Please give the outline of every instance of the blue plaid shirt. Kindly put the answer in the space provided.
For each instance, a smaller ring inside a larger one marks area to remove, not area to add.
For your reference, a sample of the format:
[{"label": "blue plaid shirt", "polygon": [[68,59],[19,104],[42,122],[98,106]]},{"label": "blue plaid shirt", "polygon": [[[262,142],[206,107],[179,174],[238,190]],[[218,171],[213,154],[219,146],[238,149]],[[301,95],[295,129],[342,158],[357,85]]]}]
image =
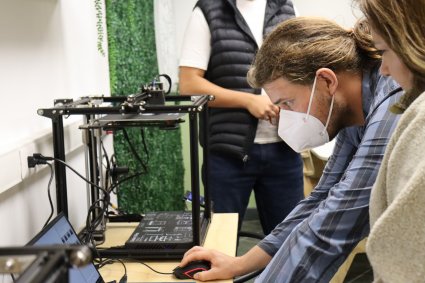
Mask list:
[{"label": "blue plaid shirt", "polygon": [[258,246],[272,256],[272,260],[261,275],[257,278],[256,282],[287,282],[298,283],[319,282],[328,283],[349,254],[359,241],[366,237],[369,231],[369,205],[370,193],[378,172],[389,139],[400,117],[388,111],[389,106],[396,102],[402,93],[395,82],[388,77],[379,76],[377,69],[371,72],[364,73],[362,83],[362,96],[363,110],[366,118],[364,125],[348,127],[341,130],[336,138],[335,148],[325,167],[322,177],[310,196],[300,202],[284,221],[277,226]]}]

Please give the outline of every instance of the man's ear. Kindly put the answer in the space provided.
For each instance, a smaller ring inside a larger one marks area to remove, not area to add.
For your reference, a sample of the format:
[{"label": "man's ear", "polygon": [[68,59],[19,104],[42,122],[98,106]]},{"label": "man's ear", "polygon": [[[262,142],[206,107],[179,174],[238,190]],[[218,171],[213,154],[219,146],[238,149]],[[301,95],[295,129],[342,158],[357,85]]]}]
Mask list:
[{"label": "man's ear", "polygon": [[336,93],[338,86],[338,79],[336,75],[331,69],[327,68],[321,68],[317,70],[316,75],[318,79],[318,80],[322,80],[325,84],[324,85],[328,90],[330,95],[334,95]]}]

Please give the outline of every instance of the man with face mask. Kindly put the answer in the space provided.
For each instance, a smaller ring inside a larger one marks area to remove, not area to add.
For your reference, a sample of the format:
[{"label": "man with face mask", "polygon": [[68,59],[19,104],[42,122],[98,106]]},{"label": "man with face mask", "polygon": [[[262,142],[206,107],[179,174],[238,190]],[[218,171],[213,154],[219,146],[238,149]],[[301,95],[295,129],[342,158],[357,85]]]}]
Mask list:
[{"label": "man with face mask", "polygon": [[327,131],[331,116],[334,104],[335,97],[333,94],[328,116],[327,117],[325,125],[318,119],[311,114],[311,108],[314,96],[317,79],[317,75],[314,80],[310,97],[307,113],[303,113],[299,112],[282,109],[280,112],[280,120],[278,130],[279,135],[294,151],[299,152],[319,146],[329,142],[329,135]]},{"label": "man with face mask", "polygon": [[206,280],[232,278],[265,267],[256,282],[302,283],[317,282],[328,283],[352,250],[369,233],[368,208],[371,189],[375,181],[387,144],[399,118],[387,109],[401,97],[401,90],[391,78],[379,75],[380,55],[373,46],[367,25],[360,21],[353,31],[348,31],[334,23],[323,19],[298,17],[280,24],[265,40],[248,75],[249,83],[255,87],[263,87],[272,102],[280,107],[279,135],[291,148],[298,152],[321,145],[336,137],[335,148],[325,167],[322,177],[310,196],[300,202],[280,224],[256,246],[242,256],[232,257],[200,247],[194,247],[185,254],[181,266],[190,261],[203,259],[211,262],[211,270],[196,274],[195,279]]}]

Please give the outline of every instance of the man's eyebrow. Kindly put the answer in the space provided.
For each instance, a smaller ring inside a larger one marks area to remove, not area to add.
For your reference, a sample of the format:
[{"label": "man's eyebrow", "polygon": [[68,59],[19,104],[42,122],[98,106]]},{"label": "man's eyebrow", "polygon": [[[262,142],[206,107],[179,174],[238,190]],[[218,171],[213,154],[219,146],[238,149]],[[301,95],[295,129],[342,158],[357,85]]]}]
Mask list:
[{"label": "man's eyebrow", "polygon": [[282,99],[280,98],[275,102],[272,103],[275,105],[279,105],[282,101]]}]

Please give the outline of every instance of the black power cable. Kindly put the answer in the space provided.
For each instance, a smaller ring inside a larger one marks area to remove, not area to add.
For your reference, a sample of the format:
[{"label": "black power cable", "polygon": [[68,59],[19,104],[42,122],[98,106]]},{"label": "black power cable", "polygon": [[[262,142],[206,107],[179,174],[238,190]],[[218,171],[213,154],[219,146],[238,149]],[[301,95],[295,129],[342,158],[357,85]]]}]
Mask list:
[{"label": "black power cable", "polygon": [[50,187],[54,176],[54,172],[53,167],[50,163],[46,163],[49,167],[51,171],[50,180],[49,178],[48,187],[48,198],[51,210],[51,212],[48,218],[43,226],[43,228],[47,226],[47,225],[50,221],[54,213],[54,208],[52,200],[51,195]]},{"label": "black power cable", "polygon": [[145,133],[144,128],[141,128],[141,137],[144,150],[146,155],[147,161],[149,161],[149,152],[147,146],[145,137]]},{"label": "black power cable", "polygon": [[124,268],[124,274],[119,281],[119,283],[126,283],[127,281],[127,270],[126,266],[122,260],[118,259],[108,259],[101,262],[97,265],[98,270],[99,269],[108,264],[111,264],[115,262],[120,262]]},{"label": "black power cable", "polygon": [[147,165],[143,161],[137,152],[134,146],[130,140],[130,139],[126,130],[122,128],[124,137],[125,138],[127,142],[132,153],[139,162],[141,165],[145,174],[147,171]]},{"label": "black power cable", "polygon": [[105,189],[94,183],[90,181],[80,174],[80,173],[70,166],[65,162],[60,159],[52,157],[48,157],[44,156],[43,155],[38,153],[34,153],[32,157],[30,155],[28,158],[28,167],[34,167],[34,165],[39,164],[47,164],[47,161],[56,161],[62,164],[68,168],[72,171],[78,176],[86,182],[99,189],[106,194],[108,193]]},{"label": "black power cable", "polygon": [[[28,157],[28,163],[29,167],[33,167],[37,164],[47,164],[51,166],[47,161],[53,161],[60,162],[72,171],[83,180],[92,185],[100,190],[104,193],[104,199],[100,199],[96,201],[90,206],[88,214],[86,220],[86,228],[87,234],[84,243],[90,243],[93,247],[95,249],[93,234],[97,226],[101,224],[104,216],[107,212],[108,206],[110,202],[110,196],[108,191],[96,184],[88,180],[73,168],[63,161],[59,159],[52,157],[46,157],[41,154],[37,153],[32,156]],[[97,217],[90,222],[90,213],[97,209],[101,210]],[[100,203],[103,203],[103,206],[100,206]]]},{"label": "black power cable", "polygon": [[162,275],[171,275],[174,273],[170,272],[161,272],[154,269],[150,266],[144,262],[139,261],[139,263],[145,266],[154,272]]},{"label": "black power cable", "polygon": [[106,170],[105,177],[105,188],[108,188],[109,186],[110,179],[111,165],[108,155],[107,150],[106,150],[102,139],[100,139],[100,143],[102,148],[103,153],[103,157],[104,157],[106,161],[106,165],[105,172]]},{"label": "black power cable", "polygon": [[[50,187],[54,174],[52,165],[46,161],[55,161],[61,163],[72,171],[87,183],[95,187],[103,192],[104,198],[96,201],[90,206],[86,220],[86,232],[85,243],[90,243],[96,251],[95,245],[96,246],[93,235],[97,228],[102,222],[107,213],[110,202],[110,192],[124,182],[141,175],[147,173],[147,165],[138,154],[130,140],[127,131],[123,129],[124,136],[127,141],[131,151],[136,158],[140,163],[143,169],[143,171],[134,174],[122,179],[115,183],[109,183],[111,164],[108,157],[107,152],[102,141],[101,144],[106,160],[106,178],[108,179],[106,189],[94,183],[87,179],[65,162],[59,159],[52,157],[47,157],[37,153],[32,156],[28,157],[28,166],[33,167],[37,164],[47,164],[51,169],[52,174],[49,181],[48,192],[49,201],[51,208],[51,213],[43,227],[47,225],[53,215],[54,211],[52,200],[51,201]],[[142,128],[141,133],[143,148],[148,161],[149,159],[149,154],[143,129]],[[90,221],[90,216],[94,211],[99,210],[96,218]]]},{"label": "black power cable", "polygon": [[[130,150],[141,165],[143,169],[143,171],[137,172],[131,175],[119,180],[116,182],[110,182],[112,183],[110,187],[109,186],[108,191],[116,193],[113,190],[123,183],[129,180],[137,177],[147,173],[147,165],[142,159],[137,152],[134,146],[131,142],[128,135],[127,130],[123,129],[122,128],[124,137],[127,142],[129,146]],[[145,161],[149,161],[149,153],[148,148],[146,142],[145,133],[142,127],[141,132],[141,136],[144,152],[146,156],[147,160]],[[111,162],[114,164],[118,163],[116,161],[115,155],[111,155]]]}]

